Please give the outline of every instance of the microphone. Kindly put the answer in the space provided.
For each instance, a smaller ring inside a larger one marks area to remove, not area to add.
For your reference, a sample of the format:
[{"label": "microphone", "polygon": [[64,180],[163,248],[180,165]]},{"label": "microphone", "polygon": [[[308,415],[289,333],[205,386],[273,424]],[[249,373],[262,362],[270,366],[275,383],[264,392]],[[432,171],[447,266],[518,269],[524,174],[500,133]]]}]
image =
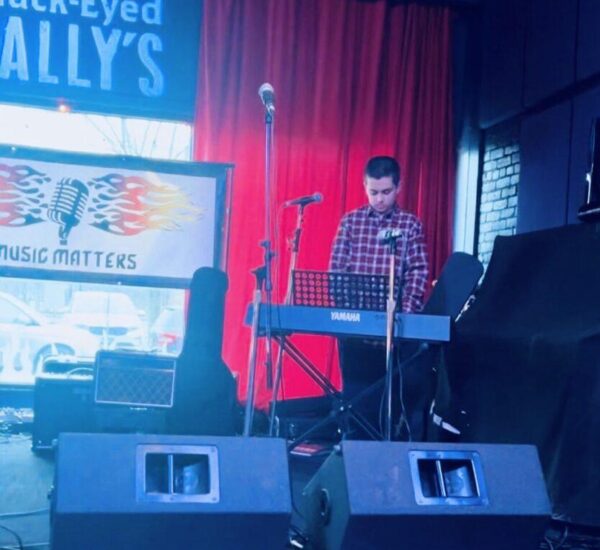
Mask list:
[{"label": "microphone", "polygon": [[305,206],[312,203],[320,203],[323,199],[323,195],[320,193],[315,193],[312,195],[299,197],[295,199],[289,200],[283,203],[283,207],[286,208],[290,206]]},{"label": "microphone", "polygon": [[396,239],[400,238],[402,235],[402,231],[397,228],[389,228],[380,230],[377,234],[377,240],[384,242],[389,242]]},{"label": "microphone", "polygon": [[260,87],[258,91],[259,96],[266,110],[269,115],[273,115],[275,111],[275,96],[273,86],[269,83],[263,83]]},{"label": "microphone", "polygon": [[72,228],[78,225],[83,215],[89,194],[89,189],[82,181],[72,178],[63,178],[57,185],[49,205],[47,212],[48,218],[60,225],[59,232],[60,245],[67,245],[68,235]]}]

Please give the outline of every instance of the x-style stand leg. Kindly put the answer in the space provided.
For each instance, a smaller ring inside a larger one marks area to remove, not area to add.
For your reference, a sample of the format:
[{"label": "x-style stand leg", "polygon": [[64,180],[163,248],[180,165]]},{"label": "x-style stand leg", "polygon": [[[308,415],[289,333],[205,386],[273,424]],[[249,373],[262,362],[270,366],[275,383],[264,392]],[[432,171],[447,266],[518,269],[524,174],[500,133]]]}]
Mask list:
[{"label": "x-style stand leg", "polygon": [[[370,423],[356,411],[352,408],[357,404],[375,392],[381,390],[388,380],[388,373],[386,375],[364,389],[349,400],[343,401],[340,397],[340,401],[327,417],[318,422],[288,445],[288,450],[291,451],[302,442],[306,440],[308,436],[322,427],[332,422],[337,421],[340,417],[347,419],[349,415],[372,439],[381,440],[382,438],[381,434],[373,429]],[[396,365],[392,370],[392,378],[398,376],[400,372],[424,353],[430,346],[426,343],[421,343],[415,352],[404,361]]]},{"label": "x-style stand leg", "polygon": [[[302,352],[286,335],[274,336],[280,347],[277,369],[276,380],[281,377],[281,369],[282,353],[287,354],[304,372],[309,375],[325,393],[333,399],[335,405],[328,417],[317,423],[311,428],[299,436],[293,443],[292,449],[306,439],[319,428],[326,425],[335,420],[342,419],[343,421],[341,428],[343,433],[347,433],[349,428],[349,421],[352,420],[366,432],[371,438],[376,440],[381,439],[381,435],[362,414],[352,408],[353,400],[344,400],[342,393],[333,386],[330,381]],[[271,419],[274,420],[275,398],[271,405]],[[271,421],[271,431],[274,425]]]}]

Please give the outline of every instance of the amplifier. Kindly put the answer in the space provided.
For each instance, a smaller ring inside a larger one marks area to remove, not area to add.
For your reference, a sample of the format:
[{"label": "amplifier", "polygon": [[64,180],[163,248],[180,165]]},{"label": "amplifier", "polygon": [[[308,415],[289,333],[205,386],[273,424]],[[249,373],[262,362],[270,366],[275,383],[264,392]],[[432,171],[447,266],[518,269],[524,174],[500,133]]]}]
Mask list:
[{"label": "amplifier", "polygon": [[135,407],[149,407],[168,408],[172,407],[175,381],[175,357],[132,351],[99,351],[96,356],[95,400],[96,404],[117,405],[125,405]]},{"label": "amplifier", "polygon": [[[82,366],[81,375],[74,372],[70,374],[49,373],[42,372],[36,376],[34,391],[34,415],[32,431],[32,450],[37,451],[50,450],[61,432],[95,432],[94,406],[93,399],[93,377],[88,366]],[[74,365],[70,364],[71,370]]]}]

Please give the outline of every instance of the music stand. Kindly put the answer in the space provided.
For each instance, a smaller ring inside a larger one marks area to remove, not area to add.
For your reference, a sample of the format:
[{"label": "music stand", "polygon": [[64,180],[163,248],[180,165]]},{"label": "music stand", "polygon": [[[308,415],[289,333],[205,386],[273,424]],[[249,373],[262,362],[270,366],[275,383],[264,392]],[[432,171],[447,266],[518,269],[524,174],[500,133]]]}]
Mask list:
[{"label": "music stand", "polygon": [[[293,282],[292,303],[296,306],[331,308],[338,308],[362,311],[386,311],[386,303],[388,295],[388,278],[384,275],[374,275],[340,272],[297,270],[293,274]],[[394,281],[394,293],[398,294],[398,282]]]}]

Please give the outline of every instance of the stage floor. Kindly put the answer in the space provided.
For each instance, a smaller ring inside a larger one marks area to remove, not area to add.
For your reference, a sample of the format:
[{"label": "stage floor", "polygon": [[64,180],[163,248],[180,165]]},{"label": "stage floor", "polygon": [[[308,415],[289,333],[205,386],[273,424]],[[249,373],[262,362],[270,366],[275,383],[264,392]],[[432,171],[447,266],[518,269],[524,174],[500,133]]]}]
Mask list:
[{"label": "stage floor", "polygon": [[[48,496],[53,483],[54,461],[51,453],[39,455],[31,451],[31,436],[27,433],[8,433],[0,424],[0,549],[20,549],[16,534],[22,540],[22,549],[39,550],[50,549],[49,502]],[[600,533],[580,526],[566,525],[556,522],[552,522],[546,534],[545,540],[540,541],[539,550],[585,550],[600,549]],[[304,456],[290,456],[290,475],[294,502],[298,503],[303,489],[322,463],[326,455],[308,457]],[[292,523],[300,529],[304,528],[302,519],[294,512]],[[299,543],[292,545],[283,543],[282,548],[303,548]],[[86,550],[85,541],[82,541],[81,549]]]}]

